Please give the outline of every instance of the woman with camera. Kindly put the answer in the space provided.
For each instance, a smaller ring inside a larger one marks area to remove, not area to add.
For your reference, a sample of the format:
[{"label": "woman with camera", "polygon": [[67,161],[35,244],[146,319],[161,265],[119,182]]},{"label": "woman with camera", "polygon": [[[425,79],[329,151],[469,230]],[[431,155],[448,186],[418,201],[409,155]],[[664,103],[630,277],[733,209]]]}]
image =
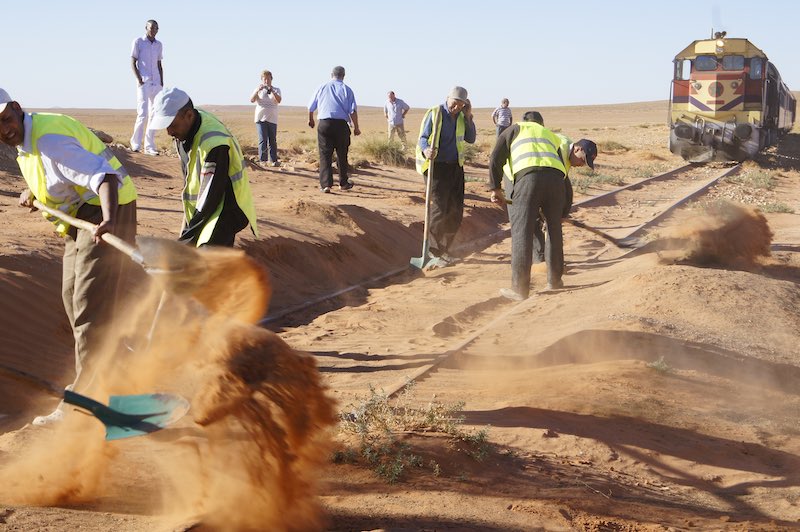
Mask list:
[{"label": "woman with camera", "polygon": [[255,121],[259,139],[258,148],[260,161],[266,165],[269,160],[274,167],[281,166],[278,159],[276,139],[278,112],[277,106],[282,100],[280,89],[272,85],[273,76],[269,70],[263,70],[261,77],[261,83],[252,94],[250,101],[256,104],[255,111]]}]

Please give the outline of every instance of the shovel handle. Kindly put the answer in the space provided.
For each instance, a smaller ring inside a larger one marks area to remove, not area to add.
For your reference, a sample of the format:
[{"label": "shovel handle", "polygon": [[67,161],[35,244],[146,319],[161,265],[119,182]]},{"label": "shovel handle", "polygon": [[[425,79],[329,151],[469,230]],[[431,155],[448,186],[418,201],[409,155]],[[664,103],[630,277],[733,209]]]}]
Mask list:
[{"label": "shovel handle", "polygon": [[[59,210],[46,206],[37,200],[33,200],[33,205],[37,208],[67,223],[76,227],[93,233],[97,229],[97,225],[91,223],[67,214]],[[101,239],[129,257],[135,262],[141,265],[145,265],[142,255],[136,248],[114,234],[108,233],[101,234]]]}]

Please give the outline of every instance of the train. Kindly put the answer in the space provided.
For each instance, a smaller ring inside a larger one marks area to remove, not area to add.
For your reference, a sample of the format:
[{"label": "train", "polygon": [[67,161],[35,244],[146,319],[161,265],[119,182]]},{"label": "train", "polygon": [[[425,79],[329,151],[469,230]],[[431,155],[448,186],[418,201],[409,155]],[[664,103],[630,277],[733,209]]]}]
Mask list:
[{"label": "train", "polygon": [[782,79],[778,70],[761,49],[745,38],[727,38],[726,32],[712,32],[712,38],[695,41],[674,57],[674,72],[669,103],[670,150],[689,162],[698,163],[714,161],[743,161],[752,158],[792,129],[796,110],[796,99]]}]

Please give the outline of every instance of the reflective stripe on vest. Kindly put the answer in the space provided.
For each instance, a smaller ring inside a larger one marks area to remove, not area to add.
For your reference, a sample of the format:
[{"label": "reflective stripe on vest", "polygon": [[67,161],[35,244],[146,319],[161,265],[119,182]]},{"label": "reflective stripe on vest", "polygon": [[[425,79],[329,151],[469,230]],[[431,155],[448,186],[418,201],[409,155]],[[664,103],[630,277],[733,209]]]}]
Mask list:
[{"label": "reflective stripe on vest", "polygon": [[[81,199],[76,203],[65,203],[60,199],[47,195],[47,181],[41,155],[38,148],[39,139],[49,134],[75,138],[86,151],[103,157],[113,169],[121,171],[122,186],[118,190],[118,204],[124,205],[136,200],[136,191],[131,179],[120,162],[103,142],[85,126],[71,117],[65,115],[48,113],[32,113],[32,124],[31,139],[32,153],[18,153],[17,161],[24,178],[34,197],[42,203],[72,216],[76,215],[79,208],[85,203],[100,206],[100,198],[90,189],[79,186],[73,186]],[[55,225],[57,234],[64,236],[69,229],[70,225],[43,212],[44,217]]]},{"label": "reflective stripe on vest", "polygon": [[565,166],[558,151],[562,141],[554,133],[535,122],[521,122],[517,124],[520,128],[519,132],[512,142],[509,159],[504,166],[504,174],[514,181],[516,174],[528,168],[535,167],[550,167],[559,170],[566,176]]},{"label": "reflective stripe on vest", "polygon": [[[236,202],[249,221],[253,234],[258,238],[256,215],[249,183],[244,165],[244,158],[238,142],[223,124],[214,115],[197,108],[201,118],[201,125],[194,137],[189,157],[186,181],[182,195],[184,210],[185,226],[189,222],[196,212],[197,199],[205,192],[201,187],[211,185],[202,179],[201,172],[210,151],[217,146],[229,146],[229,164],[228,175],[231,180]],[[197,241],[198,247],[210,240],[222,209],[224,200],[217,207],[209,220],[202,229]]]},{"label": "reflective stripe on vest", "polygon": [[565,179],[569,174],[571,166],[570,155],[572,142],[569,138],[562,134],[556,132],[556,135],[560,141],[560,147],[559,147],[563,164],[565,168]]},{"label": "reflective stripe on vest", "polygon": [[[431,116],[431,133],[428,139],[429,146],[438,149],[442,125],[441,112],[441,106],[436,106],[427,110],[424,116],[421,124],[419,138],[423,138],[424,132],[425,124],[429,116]],[[463,167],[465,160],[465,140],[466,122],[463,113],[459,113],[456,123],[456,143],[459,165]],[[430,165],[430,160],[425,157],[418,142],[415,151],[415,160],[417,173],[425,174]]]}]

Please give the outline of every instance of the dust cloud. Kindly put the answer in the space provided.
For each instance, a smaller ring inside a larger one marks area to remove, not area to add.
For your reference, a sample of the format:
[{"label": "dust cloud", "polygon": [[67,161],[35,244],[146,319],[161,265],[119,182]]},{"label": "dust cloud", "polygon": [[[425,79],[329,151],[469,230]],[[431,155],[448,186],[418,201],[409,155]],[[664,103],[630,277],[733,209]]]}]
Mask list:
[{"label": "dust cloud", "polygon": [[656,244],[659,249],[661,258],[666,261],[681,261],[702,265],[717,265],[749,268],[756,264],[761,257],[769,257],[773,234],[764,215],[755,208],[725,201],[719,201],[694,210],[676,224],[662,231]]},{"label": "dust cloud", "polygon": [[[329,459],[330,428],[336,421],[334,402],[327,396],[312,355],[294,350],[273,333],[253,325],[265,314],[271,290],[266,272],[239,250],[195,250],[191,268],[164,269],[129,305],[107,339],[94,379],[82,393],[102,401],[110,395],[168,392],[181,394],[192,402],[191,413],[173,427],[145,436],[110,443],[103,440],[102,425],[92,418],[72,412],[53,430],[23,431],[32,441],[20,446],[18,456],[0,468],[0,497],[4,502],[45,506],[90,504],[95,507],[116,496],[125,510],[163,513],[171,519],[212,530],[316,530],[324,526],[314,484],[318,469]],[[147,501],[137,501],[129,487],[113,485],[119,483],[147,484]],[[161,253],[171,254],[169,245],[159,247]]]}]

